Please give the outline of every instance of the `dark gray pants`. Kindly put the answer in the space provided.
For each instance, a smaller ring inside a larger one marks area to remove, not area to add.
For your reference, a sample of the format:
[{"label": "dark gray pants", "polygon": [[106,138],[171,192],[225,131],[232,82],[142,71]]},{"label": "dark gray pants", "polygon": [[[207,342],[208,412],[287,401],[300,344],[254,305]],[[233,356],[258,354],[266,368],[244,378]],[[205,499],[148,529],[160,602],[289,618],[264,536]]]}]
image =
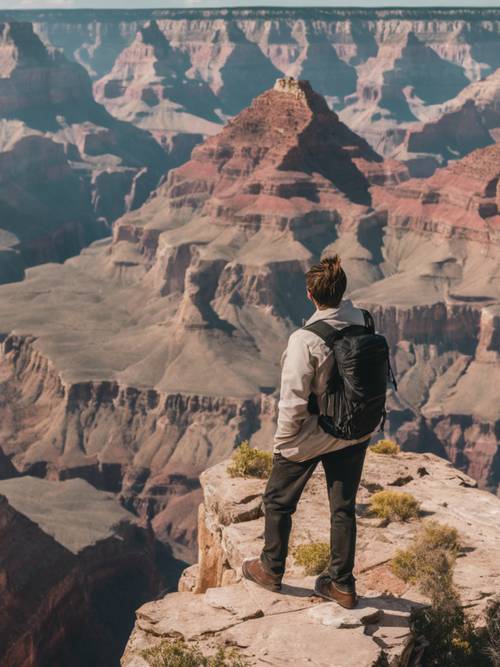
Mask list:
[{"label": "dark gray pants", "polygon": [[265,545],[261,555],[261,559],[266,570],[279,575],[284,574],[293,514],[305,486],[320,460],[325,470],[331,517],[331,527],[330,540],[331,553],[328,574],[339,589],[350,593],[354,588],[355,580],[352,573],[355,558],[356,530],[355,502],[368,442],[361,443],[302,462],[294,462],[278,454],[274,454],[272,471],[264,495],[265,525]]}]

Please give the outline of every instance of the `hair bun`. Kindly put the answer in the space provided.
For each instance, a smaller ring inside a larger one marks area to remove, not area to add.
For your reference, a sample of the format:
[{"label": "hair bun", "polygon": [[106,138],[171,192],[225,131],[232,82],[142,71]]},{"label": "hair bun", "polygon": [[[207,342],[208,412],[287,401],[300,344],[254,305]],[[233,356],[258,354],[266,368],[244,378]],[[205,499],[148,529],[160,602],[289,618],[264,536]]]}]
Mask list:
[{"label": "hair bun", "polygon": [[341,266],[341,261],[339,255],[336,255],[323,258],[320,263],[327,267],[330,271],[334,272],[338,272]]}]

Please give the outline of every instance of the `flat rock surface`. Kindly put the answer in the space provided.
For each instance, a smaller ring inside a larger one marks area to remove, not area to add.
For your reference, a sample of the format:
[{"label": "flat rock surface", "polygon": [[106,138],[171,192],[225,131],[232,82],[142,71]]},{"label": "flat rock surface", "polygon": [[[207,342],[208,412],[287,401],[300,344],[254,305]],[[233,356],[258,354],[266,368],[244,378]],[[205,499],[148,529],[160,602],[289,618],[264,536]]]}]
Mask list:
[{"label": "flat rock surface", "polygon": [[6,497],[10,505],[18,512],[26,516],[60,544],[70,551],[76,554],[85,548],[115,535],[119,538],[119,527],[121,522],[136,523],[137,519],[129,512],[123,508],[112,494],[99,491],[87,482],[81,479],[54,482],[32,477],[19,477],[0,481],[0,494]]}]

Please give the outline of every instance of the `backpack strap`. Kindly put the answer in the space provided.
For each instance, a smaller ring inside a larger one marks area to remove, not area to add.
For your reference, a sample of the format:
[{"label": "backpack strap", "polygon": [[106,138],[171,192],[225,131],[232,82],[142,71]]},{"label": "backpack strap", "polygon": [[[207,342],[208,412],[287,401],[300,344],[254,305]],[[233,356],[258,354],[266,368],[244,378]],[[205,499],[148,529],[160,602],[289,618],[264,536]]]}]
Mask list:
[{"label": "backpack strap", "polygon": [[363,315],[364,319],[365,327],[368,328],[370,333],[374,334],[375,332],[375,324],[372,316],[370,312],[364,309],[360,309]]},{"label": "backpack strap", "polygon": [[322,320],[319,320],[303,327],[301,327],[305,330],[312,332],[322,339],[331,350],[336,340],[342,338],[342,334],[336,329]]}]

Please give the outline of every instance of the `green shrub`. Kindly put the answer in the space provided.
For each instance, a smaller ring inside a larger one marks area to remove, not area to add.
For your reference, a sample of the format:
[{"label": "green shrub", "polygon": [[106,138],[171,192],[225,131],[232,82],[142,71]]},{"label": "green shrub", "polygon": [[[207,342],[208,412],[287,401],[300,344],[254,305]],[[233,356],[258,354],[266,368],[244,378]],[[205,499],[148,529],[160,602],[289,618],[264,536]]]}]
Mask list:
[{"label": "green shrub", "polygon": [[419,516],[420,504],[410,493],[387,490],[376,492],[370,499],[370,511],[380,518],[391,520],[398,520],[405,521]]},{"label": "green shrub", "polygon": [[422,525],[409,548],[397,552],[392,562],[392,569],[396,575],[406,581],[417,585],[422,593],[431,599],[431,606],[415,610],[411,616],[411,630],[417,640],[425,639],[425,647],[422,663],[426,667],[485,667],[491,664],[487,657],[487,635],[485,631],[476,630],[473,623],[465,614],[457,591],[453,583],[453,571],[460,544],[458,533],[455,528],[433,521],[428,521]]},{"label": "green shrub", "polygon": [[259,449],[253,449],[245,440],[234,452],[227,470],[231,477],[260,477],[262,478],[269,477],[273,463],[273,455],[269,452],[265,452]]},{"label": "green shrub", "polygon": [[370,447],[370,451],[377,454],[396,455],[400,452],[400,448],[398,444],[392,440],[388,439],[381,439]]},{"label": "green shrub", "polygon": [[411,546],[407,549],[398,551],[392,561],[392,571],[400,578],[407,582],[417,583],[424,594],[429,595],[435,604],[439,602],[438,598],[444,590],[444,595],[448,595],[451,587],[451,577],[456,556],[460,548],[459,534],[455,528],[440,523],[432,519],[424,523],[414,538]]},{"label": "green shrub", "polygon": [[266,478],[269,476],[272,466],[272,453],[252,448],[246,440],[237,448],[233,454],[230,465],[228,467],[228,472],[231,477],[249,477]]},{"label": "green shrub", "polygon": [[174,640],[172,641],[166,641],[153,648],[145,650],[141,654],[151,667],[247,667],[247,662],[238,653],[235,649],[228,650],[220,647],[217,652],[211,656],[204,656],[197,645],[189,645],[183,640]]},{"label": "green shrub", "polygon": [[328,567],[330,556],[330,545],[323,542],[317,542],[315,543],[303,544],[296,547],[293,552],[293,555],[298,564],[302,566],[307,575],[317,575],[323,572]]}]

